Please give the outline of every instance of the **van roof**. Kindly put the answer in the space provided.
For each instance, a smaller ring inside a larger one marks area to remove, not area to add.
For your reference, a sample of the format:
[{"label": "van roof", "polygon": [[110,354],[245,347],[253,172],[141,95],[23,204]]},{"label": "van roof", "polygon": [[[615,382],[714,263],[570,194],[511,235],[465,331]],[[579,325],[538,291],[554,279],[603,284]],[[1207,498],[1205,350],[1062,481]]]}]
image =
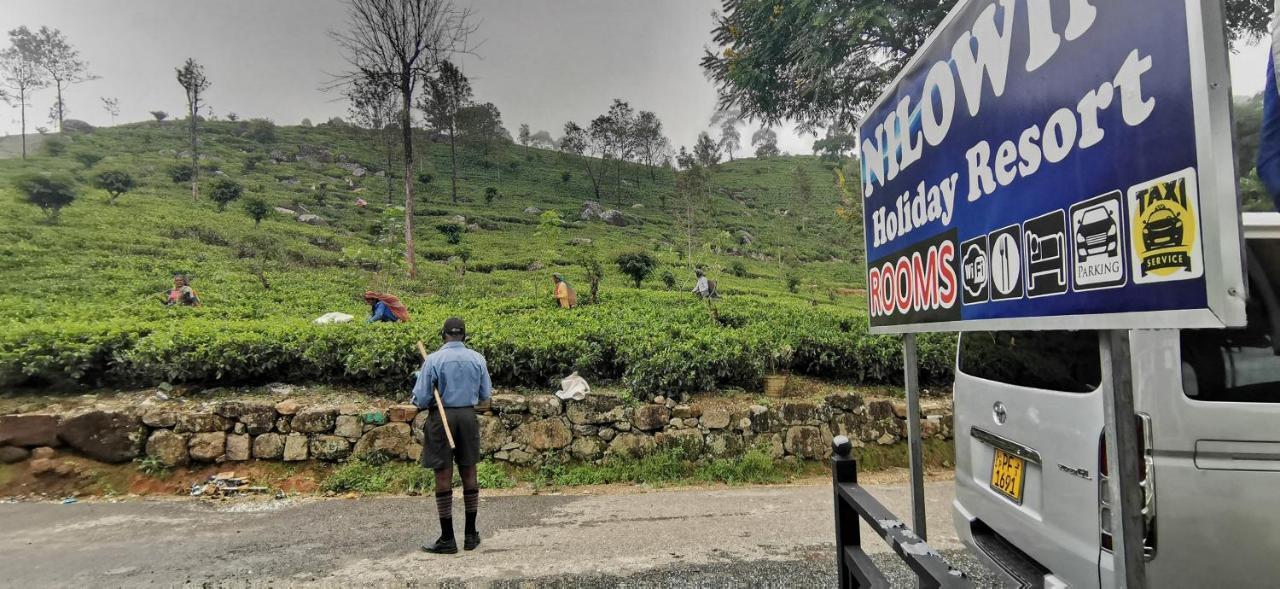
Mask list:
[{"label": "van roof", "polygon": [[1249,239],[1280,239],[1280,213],[1272,212],[1244,212],[1243,217],[1244,238]]}]

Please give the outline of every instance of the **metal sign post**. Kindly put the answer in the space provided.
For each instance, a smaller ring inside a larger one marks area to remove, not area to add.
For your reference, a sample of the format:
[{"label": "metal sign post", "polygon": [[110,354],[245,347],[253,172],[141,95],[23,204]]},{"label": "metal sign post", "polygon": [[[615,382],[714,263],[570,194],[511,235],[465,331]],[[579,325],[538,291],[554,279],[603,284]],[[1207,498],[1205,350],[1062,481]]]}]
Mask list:
[{"label": "metal sign post", "polygon": [[907,427],[909,448],[911,479],[912,518],[913,530],[922,540],[927,540],[923,473],[924,469],[920,415],[920,390],[918,376],[918,359],[915,333],[908,333],[903,335],[904,365],[904,380],[907,402]]},{"label": "metal sign post", "polygon": [[1104,399],[1105,439],[1110,483],[1108,489],[1111,495],[1111,524],[1115,587],[1129,589],[1141,589],[1146,587],[1144,546],[1143,493],[1139,480],[1141,453],[1137,429],[1137,417],[1134,410],[1132,378],[1128,332],[1124,330],[1099,331]]}]

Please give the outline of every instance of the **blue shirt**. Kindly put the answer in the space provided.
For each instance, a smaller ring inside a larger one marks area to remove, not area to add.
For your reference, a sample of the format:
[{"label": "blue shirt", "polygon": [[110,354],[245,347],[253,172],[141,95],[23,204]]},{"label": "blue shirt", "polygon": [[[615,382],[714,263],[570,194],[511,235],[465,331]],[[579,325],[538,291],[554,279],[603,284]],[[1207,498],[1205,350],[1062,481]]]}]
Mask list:
[{"label": "blue shirt", "polygon": [[413,390],[412,403],[420,409],[430,408],[434,401],[432,390],[438,388],[444,407],[470,407],[491,398],[492,386],[485,358],[479,353],[468,348],[461,342],[449,342],[428,356],[421,369]]}]

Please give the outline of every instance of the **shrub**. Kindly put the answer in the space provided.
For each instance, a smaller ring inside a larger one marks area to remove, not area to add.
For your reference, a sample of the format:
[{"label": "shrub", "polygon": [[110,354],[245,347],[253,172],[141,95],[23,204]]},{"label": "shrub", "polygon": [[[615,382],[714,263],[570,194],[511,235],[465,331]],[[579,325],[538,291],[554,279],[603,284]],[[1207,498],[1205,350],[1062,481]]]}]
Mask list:
[{"label": "shrub", "polygon": [[83,166],[86,170],[93,167],[105,157],[97,152],[84,151],[80,151],[73,154],[73,158]]},{"label": "shrub", "polygon": [[174,183],[181,183],[190,182],[194,174],[192,166],[188,163],[180,163],[170,167],[168,172],[169,176]]},{"label": "shrub", "polygon": [[261,143],[270,143],[276,141],[276,125],[271,121],[267,119],[256,118],[248,121],[248,125],[247,136],[254,141]]},{"label": "shrub", "polygon": [[301,127],[306,128],[312,128],[314,123],[308,118],[303,118],[300,124]]},{"label": "shrub", "polygon": [[94,177],[94,186],[109,193],[109,202],[114,205],[119,196],[130,191],[137,186],[133,177],[127,172],[120,170],[105,170]]},{"label": "shrub", "polygon": [[44,142],[43,147],[45,155],[52,157],[57,157],[65,154],[68,148],[68,142],[64,139],[60,137],[51,137]]},{"label": "shrub", "polygon": [[444,236],[449,244],[457,245],[461,242],[465,228],[462,224],[454,222],[444,222],[436,225],[436,229]]},{"label": "shrub", "polygon": [[728,273],[733,276],[741,278],[747,276],[748,272],[743,262],[735,260],[728,266]]},{"label": "shrub", "polygon": [[419,173],[417,177],[419,183],[424,185],[428,185],[432,182],[434,178],[433,174],[423,172],[425,173]]},{"label": "shrub", "polygon": [[497,188],[490,186],[491,187],[486,187],[484,195],[485,203],[489,206],[498,196],[498,192]]},{"label": "shrub", "polygon": [[270,206],[261,198],[256,197],[245,200],[244,208],[247,215],[254,220],[256,226],[258,226],[262,220],[268,216],[271,210]]},{"label": "shrub", "polygon": [[77,198],[75,182],[69,175],[48,173],[28,173],[15,178],[14,186],[27,202],[39,207],[51,222],[56,221],[60,215],[61,209],[71,204]]},{"label": "shrub", "polygon": [[788,291],[792,293],[797,293],[800,280],[797,276],[793,275],[787,275],[785,278]]},{"label": "shrub", "polygon": [[563,183],[569,183],[572,177],[572,173],[566,170],[561,173],[560,177]]},{"label": "shrub", "polygon": [[243,193],[243,187],[238,183],[230,179],[222,178],[215,181],[212,185],[209,191],[209,196],[216,204],[219,212],[224,211],[228,204],[240,198]]},{"label": "shrub", "polygon": [[644,279],[648,277],[657,266],[657,261],[649,254],[645,252],[636,252],[619,255],[616,261],[620,271],[630,277],[634,281],[636,289],[640,287]]},{"label": "shrub", "polygon": [[671,271],[664,271],[661,276],[661,279],[665,287],[669,290],[674,290],[676,282],[676,278]]},{"label": "shrub", "polygon": [[248,173],[257,170],[258,166],[267,160],[265,156],[261,154],[249,154],[244,158],[242,166],[242,171]]}]

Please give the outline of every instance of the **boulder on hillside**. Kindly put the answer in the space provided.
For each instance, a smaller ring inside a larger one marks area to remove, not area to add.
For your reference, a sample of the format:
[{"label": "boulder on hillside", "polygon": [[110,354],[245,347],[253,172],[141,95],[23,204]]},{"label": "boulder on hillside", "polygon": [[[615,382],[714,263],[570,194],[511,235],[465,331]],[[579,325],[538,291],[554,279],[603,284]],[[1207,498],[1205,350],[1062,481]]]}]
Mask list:
[{"label": "boulder on hillside", "polygon": [[175,433],[170,430],[161,429],[156,431],[151,435],[146,444],[146,455],[156,459],[165,466],[170,467],[185,465],[189,462],[188,436]]},{"label": "boulder on hillside", "polygon": [[624,227],[630,225],[630,220],[622,213],[614,209],[609,209],[600,214],[600,219],[611,225],[619,227]]},{"label": "boulder on hillside", "polygon": [[542,212],[542,210],[536,207],[531,206],[524,209],[523,213],[530,215],[540,215]]},{"label": "boulder on hillside", "polygon": [[568,245],[581,246],[589,246],[593,244],[593,240],[589,238],[573,238],[567,241]]},{"label": "boulder on hillside", "polygon": [[603,208],[599,203],[592,201],[584,201],[582,210],[579,216],[581,220],[588,221],[601,218],[602,214],[605,212]]},{"label": "boulder on hillside", "polygon": [[47,446],[58,446],[59,420],[55,416],[43,415],[10,415],[0,417],[0,445],[32,447]]},{"label": "boulder on hillside", "polygon": [[286,208],[282,207],[273,207],[274,211],[280,214],[291,216],[297,216],[298,214],[297,212],[291,209]]},{"label": "boulder on hillside", "polygon": [[297,216],[297,220],[307,224],[320,226],[328,224],[326,220],[319,216],[314,214],[305,214]]},{"label": "boulder on hillside", "polygon": [[59,430],[59,438],[68,445],[93,459],[109,463],[121,463],[130,461],[140,455],[146,440],[146,429],[138,417],[122,413],[98,411],[94,411],[63,421]]}]

